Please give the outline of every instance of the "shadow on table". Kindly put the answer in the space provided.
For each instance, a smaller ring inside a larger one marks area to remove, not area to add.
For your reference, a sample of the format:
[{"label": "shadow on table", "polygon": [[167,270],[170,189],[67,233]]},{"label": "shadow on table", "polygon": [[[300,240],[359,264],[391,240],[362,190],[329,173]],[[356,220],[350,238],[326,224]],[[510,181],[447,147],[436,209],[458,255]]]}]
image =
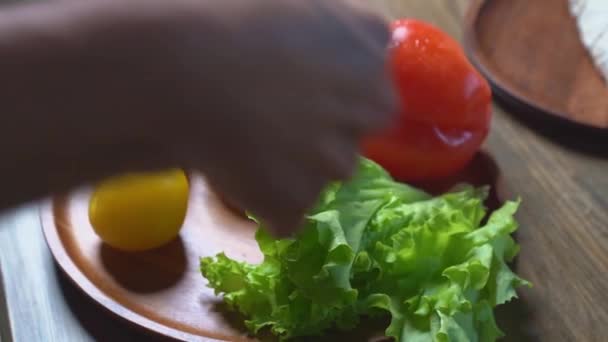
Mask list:
[{"label": "shadow on table", "polygon": [[[537,319],[538,314],[535,310],[535,306],[532,300],[535,289],[523,287],[518,289],[518,298],[514,298],[509,302],[499,306],[494,310],[496,322],[498,326],[506,336],[499,341],[503,342],[536,342],[541,340],[536,331],[534,325]],[[514,273],[518,274],[519,255],[508,265]],[[516,232],[514,238],[517,240]]]},{"label": "shadow on table", "polygon": [[100,258],[106,270],[121,286],[130,291],[138,293],[151,293],[163,290],[170,287],[179,281],[185,274],[188,264],[188,260],[182,238],[178,237],[166,245],[150,251],[135,252],[123,252],[103,244],[99,247]]},{"label": "shadow on table", "polygon": [[81,292],[57,265],[54,266],[61,292],[64,297],[68,307],[75,317],[93,340],[98,341],[128,342],[133,341],[160,341],[169,341],[148,334],[135,328],[112,314]]},{"label": "shadow on table", "polygon": [[423,182],[413,183],[413,185],[423,189],[428,192],[434,195],[439,195],[451,189],[459,183],[467,183],[478,187],[483,186],[489,186],[490,192],[486,202],[487,207],[491,211],[498,209],[510,196],[505,187],[503,181],[502,173],[498,165],[492,156],[486,151],[482,150],[476,154],[469,164],[461,171],[449,177],[439,180],[435,180],[428,182]]},{"label": "shadow on table", "polygon": [[512,301],[496,308],[495,313],[498,326],[504,332],[506,336],[499,341],[506,342],[536,342],[540,340],[532,325],[534,321],[534,313],[533,309],[529,304],[527,300],[523,297]]}]

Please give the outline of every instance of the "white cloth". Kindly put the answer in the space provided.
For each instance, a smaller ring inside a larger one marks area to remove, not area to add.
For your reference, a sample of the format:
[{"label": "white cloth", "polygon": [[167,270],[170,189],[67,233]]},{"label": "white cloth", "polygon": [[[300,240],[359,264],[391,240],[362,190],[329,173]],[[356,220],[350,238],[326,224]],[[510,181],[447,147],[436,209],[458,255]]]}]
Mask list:
[{"label": "white cloth", "polygon": [[598,69],[604,75],[604,80],[608,83],[608,0],[570,0],[570,12],[576,18],[581,39],[584,45],[590,53]]}]

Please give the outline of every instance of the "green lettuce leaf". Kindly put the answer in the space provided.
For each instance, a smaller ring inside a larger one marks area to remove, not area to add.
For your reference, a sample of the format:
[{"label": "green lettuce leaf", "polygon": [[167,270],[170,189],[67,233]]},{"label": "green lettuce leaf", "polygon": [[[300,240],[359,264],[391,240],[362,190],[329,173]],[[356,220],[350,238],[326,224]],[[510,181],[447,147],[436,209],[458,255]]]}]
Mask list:
[{"label": "green lettuce leaf", "polygon": [[349,182],[331,184],[323,192],[299,233],[292,239],[273,239],[261,224],[255,237],[264,256],[263,263],[252,265],[231,260],[221,253],[214,257],[201,258],[200,267],[202,274],[217,294],[221,294],[228,305],[244,315],[248,329],[255,334],[266,327],[282,340],[303,336],[317,336],[332,328],[350,329],[358,325],[361,317],[386,314],[392,318],[385,334],[399,341],[473,341],[490,342],[504,335],[494,320],[493,308],[515,298],[517,287],[530,284],[510,270],[508,264],[520,250],[511,235],[518,227],[514,217],[520,201],[511,201],[490,215],[486,223],[482,224],[488,213],[483,205],[489,189],[463,186],[437,197],[393,180],[380,166],[362,157],[358,171]]}]

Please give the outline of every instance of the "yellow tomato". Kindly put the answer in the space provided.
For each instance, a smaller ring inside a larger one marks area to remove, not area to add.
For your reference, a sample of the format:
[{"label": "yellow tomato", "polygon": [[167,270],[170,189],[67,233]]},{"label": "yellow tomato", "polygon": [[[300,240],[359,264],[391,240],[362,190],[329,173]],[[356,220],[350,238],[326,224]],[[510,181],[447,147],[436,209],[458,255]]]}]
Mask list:
[{"label": "yellow tomato", "polygon": [[139,251],[151,249],[162,246],[177,237],[185,219],[188,203],[189,186],[187,177],[184,171],[172,169],[160,172],[127,174],[107,180],[97,185],[92,194],[89,205],[89,220],[96,234],[107,244],[118,249],[129,251]]}]

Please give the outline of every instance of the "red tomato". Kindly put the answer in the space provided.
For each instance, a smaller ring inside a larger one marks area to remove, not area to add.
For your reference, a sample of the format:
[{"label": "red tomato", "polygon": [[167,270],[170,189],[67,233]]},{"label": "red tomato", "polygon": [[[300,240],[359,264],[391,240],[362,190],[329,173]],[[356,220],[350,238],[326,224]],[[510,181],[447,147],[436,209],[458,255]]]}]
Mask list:
[{"label": "red tomato", "polygon": [[390,65],[403,107],[394,125],[387,130],[365,140],[363,146],[364,155],[382,165],[396,178],[406,181],[430,180],[449,176],[464,168],[473,157],[487,136],[491,119],[491,91],[487,82],[472,65],[468,60],[458,42],[439,29],[423,21],[412,19],[402,19],[392,23],[392,40],[390,48]]}]

